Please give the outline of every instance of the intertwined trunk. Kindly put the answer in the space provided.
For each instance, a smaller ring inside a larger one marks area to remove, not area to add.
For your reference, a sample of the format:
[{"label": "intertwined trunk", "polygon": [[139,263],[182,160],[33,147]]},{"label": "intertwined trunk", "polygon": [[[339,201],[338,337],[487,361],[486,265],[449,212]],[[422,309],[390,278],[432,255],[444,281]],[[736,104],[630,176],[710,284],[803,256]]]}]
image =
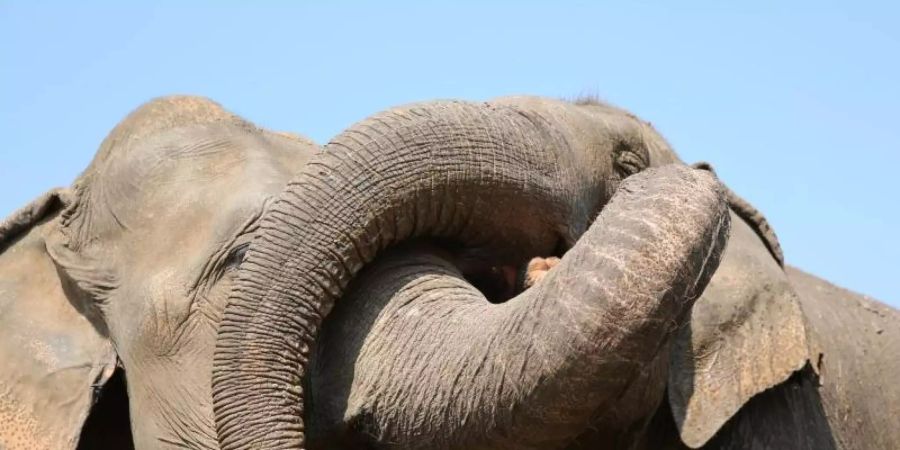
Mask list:
[{"label": "intertwined trunk", "polygon": [[[302,377],[306,371],[310,348],[322,320],[355,274],[385,248],[417,236],[442,237],[470,247],[490,247],[512,263],[534,255],[548,255],[563,244],[570,244],[587,229],[606,190],[602,180],[585,179],[564,135],[555,126],[511,108],[449,102],[392,110],[362,122],[338,136],[289,186],[265,217],[240,274],[220,328],[214,365],[213,392],[218,431],[223,448],[299,448],[304,442]],[[535,446],[536,427],[555,426],[569,434],[601,403],[626,387],[634,374],[655,357],[716,268],[728,231],[726,207],[719,184],[707,173],[673,166],[628,179],[616,197],[548,279],[494,311],[477,338],[492,341],[492,334],[510,333],[510,325],[528,323],[534,326],[517,328],[542,346],[542,362],[507,389],[512,394],[492,399],[498,427],[484,430],[484,423],[449,423],[450,432],[471,436],[466,426],[479,428],[479,434],[504,445]],[[572,400],[585,392],[584,403]]]}]

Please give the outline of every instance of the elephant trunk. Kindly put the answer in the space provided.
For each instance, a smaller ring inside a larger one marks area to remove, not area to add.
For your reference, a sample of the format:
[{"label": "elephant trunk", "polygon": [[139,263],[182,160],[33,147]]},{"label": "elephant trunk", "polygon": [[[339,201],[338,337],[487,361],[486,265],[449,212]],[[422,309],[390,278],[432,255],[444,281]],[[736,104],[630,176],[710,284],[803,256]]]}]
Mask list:
[{"label": "elephant trunk", "polygon": [[[243,264],[219,330],[213,373],[214,410],[222,448],[296,448],[304,445],[302,377],[321,322],[357,272],[383,249],[416,236],[441,237],[469,246],[505,249],[505,259],[518,262],[531,255],[550,254],[563,243],[570,243],[587,228],[606,187],[581,177],[564,138],[544,122],[509,108],[451,102],[391,110],[361,122],[334,139],[287,188],[263,218],[258,236]],[[656,353],[714,270],[727,233],[727,215],[719,186],[711,176],[685,168],[668,168],[656,177],[643,177],[628,185],[619,206],[604,214],[545,282],[510,302],[495,331],[509,331],[531,314],[536,339],[548,346],[540,355],[546,359],[536,376],[508,389],[527,394],[508,397],[515,403],[496,405],[507,411],[510,427],[499,431],[509,437],[554,417],[533,413],[561,396],[571,405],[578,392],[564,386],[572,379],[576,388],[606,383],[596,402],[628,384],[624,369],[633,371]]]}]

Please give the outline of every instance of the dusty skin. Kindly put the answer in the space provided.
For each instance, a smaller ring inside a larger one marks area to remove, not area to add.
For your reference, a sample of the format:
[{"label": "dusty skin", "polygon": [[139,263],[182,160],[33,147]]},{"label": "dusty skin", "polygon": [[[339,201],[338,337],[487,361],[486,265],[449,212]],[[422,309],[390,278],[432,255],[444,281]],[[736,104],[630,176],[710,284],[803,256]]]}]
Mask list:
[{"label": "dusty skin", "polygon": [[436,101],[393,108],[354,124],[322,148],[298,135],[264,130],[201,97],[167,97],[143,104],[115,127],[73,186],[53,189],[0,223],[0,448],[236,448],[541,449],[620,448],[635,449],[733,448],[864,449],[900,448],[900,389],[894,379],[900,368],[900,312],[786,265],[775,233],[761,213],[718,180],[709,164],[685,165],[650,124],[621,109],[590,99],[571,101],[522,96],[482,102]]}]

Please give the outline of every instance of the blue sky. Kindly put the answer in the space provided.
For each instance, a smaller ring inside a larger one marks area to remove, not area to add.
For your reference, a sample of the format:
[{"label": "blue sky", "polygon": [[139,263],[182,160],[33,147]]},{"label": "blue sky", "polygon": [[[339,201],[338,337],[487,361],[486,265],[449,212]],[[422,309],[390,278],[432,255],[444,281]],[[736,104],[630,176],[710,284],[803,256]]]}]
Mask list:
[{"label": "blue sky", "polygon": [[900,115],[900,2],[748,2],[740,7],[717,2],[623,2],[619,5],[555,2],[370,4],[293,5],[265,1],[249,7],[235,2],[131,4],[2,2],[0,8],[0,217],[54,186],[67,185],[86,165],[107,132],[134,107],[155,96],[178,93],[206,95],[262,126],[305,134],[322,143],[357,120],[392,105],[435,98],[485,99],[506,94],[538,94],[565,98],[589,92],[629,109],[652,122],[667,136],[685,161],[708,160],[732,188],[765,212],[781,238],[789,263],[900,307],[900,241],[896,195],[900,192]]}]

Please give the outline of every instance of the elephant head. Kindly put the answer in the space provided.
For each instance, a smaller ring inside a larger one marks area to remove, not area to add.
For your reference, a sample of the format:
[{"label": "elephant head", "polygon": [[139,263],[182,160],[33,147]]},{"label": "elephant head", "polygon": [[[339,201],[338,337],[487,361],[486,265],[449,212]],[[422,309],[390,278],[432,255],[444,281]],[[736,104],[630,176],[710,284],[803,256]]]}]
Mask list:
[{"label": "elephant head", "polygon": [[[396,108],[364,120],[337,136],[304,168],[263,217],[258,235],[241,267],[219,331],[213,371],[214,409],[222,448],[292,448],[320,444],[395,448],[559,448],[591,430],[617,441],[640,429],[664,397],[671,341],[718,265],[730,226],[725,191],[710,173],[674,164],[644,171],[651,165],[678,162],[666,143],[649,125],[619,109],[599,104],[581,105],[539,98],[510,98],[481,104],[445,101]],[[510,299],[487,296],[466,280],[468,268],[458,263],[460,252],[480,258],[485,267],[520,267],[533,255],[562,255],[561,263],[536,285]],[[382,255],[360,278],[355,275]]]},{"label": "elephant head", "polygon": [[[134,443],[137,448],[216,448],[209,379],[217,327],[235,273],[269,198],[282,190],[292,174],[298,171],[317,146],[303,138],[261,130],[204,98],[172,97],[151,101],[132,113],[108,135],[88,169],[75,182],[73,188],[55,190],[0,223],[0,448],[73,448],[81,435],[82,444],[93,449],[97,438],[116,448],[132,442],[108,442],[111,431],[81,433],[83,425],[101,390],[118,367],[124,370]],[[94,412],[90,418],[124,416],[127,428],[127,411]],[[105,392],[96,408],[101,409],[116,392]]]}]

